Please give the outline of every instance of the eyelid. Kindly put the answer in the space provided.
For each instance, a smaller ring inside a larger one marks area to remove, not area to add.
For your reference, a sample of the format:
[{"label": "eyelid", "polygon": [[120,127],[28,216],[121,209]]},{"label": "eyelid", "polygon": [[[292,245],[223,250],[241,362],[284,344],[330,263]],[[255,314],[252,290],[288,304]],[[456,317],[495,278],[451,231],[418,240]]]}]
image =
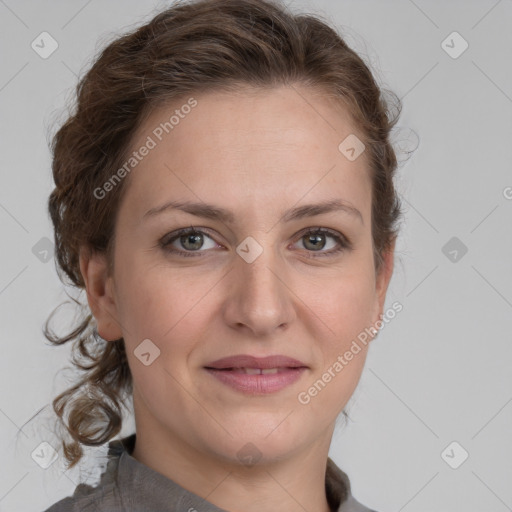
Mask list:
[{"label": "eyelid", "polygon": [[336,239],[339,239],[339,242],[345,244],[348,249],[352,249],[353,245],[350,239],[343,233],[339,231],[329,228],[318,226],[309,227],[301,230],[297,236],[297,240],[309,233],[319,233],[328,235]]},{"label": "eyelid", "polygon": [[[216,244],[221,245],[217,242],[212,234],[212,230],[201,226],[188,226],[190,227],[178,229],[166,234],[159,240],[159,244],[163,249],[167,249],[170,244],[182,236],[194,233],[198,233],[204,235],[206,235],[213,240]],[[196,253],[202,252],[206,252],[203,250],[201,251],[195,251]],[[182,251],[185,252],[192,253],[193,251]],[[180,252],[178,249],[176,252]]]},{"label": "eyelid", "polygon": [[[345,251],[350,251],[354,248],[351,240],[341,232],[333,229],[319,226],[306,227],[298,233],[294,239],[294,244],[307,234],[321,234],[326,235],[334,239],[337,243],[337,248],[326,251],[312,251],[304,250],[308,255],[308,257],[325,257],[334,256]],[[181,256],[199,256],[210,251],[210,250],[187,251],[171,248],[171,244],[182,236],[195,233],[206,235],[219,245],[214,236],[209,228],[198,226],[190,226],[166,234],[159,240],[158,244],[164,251]]]}]

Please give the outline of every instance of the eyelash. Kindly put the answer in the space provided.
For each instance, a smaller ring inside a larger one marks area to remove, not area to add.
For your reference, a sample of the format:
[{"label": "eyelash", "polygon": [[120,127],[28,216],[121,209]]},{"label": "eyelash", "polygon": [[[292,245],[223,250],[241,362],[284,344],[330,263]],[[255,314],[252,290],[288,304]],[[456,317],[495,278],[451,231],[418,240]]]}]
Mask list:
[{"label": "eyelash", "polygon": [[[338,247],[329,251],[322,251],[315,255],[315,251],[305,250],[311,254],[307,256],[312,258],[323,257],[330,257],[335,256],[344,251],[350,251],[353,247],[351,242],[347,237],[327,228],[315,227],[302,232],[297,241],[307,235],[327,234],[337,242]],[[176,240],[185,235],[200,234],[204,234],[211,238],[208,232],[200,228],[194,228],[192,225],[191,227],[178,230],[178,231],[164,236],[159,242],[160,246],[164,251],[186,257],[200,257],[203,251],[184,251],[171,248],[171,244]],[[174,235],[170,238],[168,237]]]}]

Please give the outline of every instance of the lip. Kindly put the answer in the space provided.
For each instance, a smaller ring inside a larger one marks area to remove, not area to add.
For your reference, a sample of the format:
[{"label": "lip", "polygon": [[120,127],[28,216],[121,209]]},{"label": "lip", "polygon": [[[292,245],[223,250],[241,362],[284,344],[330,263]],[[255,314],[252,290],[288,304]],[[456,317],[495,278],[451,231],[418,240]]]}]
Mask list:
[{"label": "lip", "polygon": [[[260,358],[248,355],[239,355],[220,359],[208,364],[205,368],[210,374],[224,384],[242,393],[253,395],[261,395],[278,392],[296,382],[308,368],[305,364],[298,360],[281,355],[276,355]],[[279,369],[277,373],[265,374],[251,374],[241,373],[240,368],[257,368],[261,370],[275,368]]]},{"label": "lip", "polygon": [[249,355],[237,355],[220,359],[205,365],[205,368],[210,369],[254,368],[262,369],[277,368],[307,368],[306,364],[298,360],[282,355],[273,355],[261,358]]}]

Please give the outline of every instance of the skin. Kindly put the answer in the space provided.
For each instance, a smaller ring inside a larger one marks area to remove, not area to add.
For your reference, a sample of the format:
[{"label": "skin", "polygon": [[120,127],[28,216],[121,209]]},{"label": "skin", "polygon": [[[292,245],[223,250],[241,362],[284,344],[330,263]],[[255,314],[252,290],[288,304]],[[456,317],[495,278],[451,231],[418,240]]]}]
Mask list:
[{"label": "skin", "polygon": [[[109,276],[104,254],[81,252],[80,264],[99,334],[108,341],[124,337],[134,382],[134,405],[137,439],[133,457],[226,511],[297,510],[329,511],[324,488],[326,462],[336,419],[354,392],[363,370],[368,344],[306,405],[299,403],[297,394],[306,390],[348,349],[359,333],[379,320],[393,269],[394,244],[385,255],[380,274],[375,273],[371,232],[371,186],[365,153],[351,162],[337,149],[341,141],[352,132],[362,138],[345,108],[315,90],[297,85],[264,90],[244,88],[237,93],[211,92],[193,96],[199,104],[140,162],[127,178],[127,189],[117,215],[113,274]],[[309,367],[298,382],[276,393],[253,397],[231,389],[207,373],[203,367],[218,358],[238,354],[283,354],[300,360]],[[143,220],[145,211],[177,199],[211,203],[233,211],[235,221],[232,225],[174,210]],[[363,220],[339,211],[284,223],[281,218],[286,210],[298,205],[334,199],[342,199],[360,211]],[[202,244],[172,242],[172,248],[196,255],[190,258],[167,252],[157,244],[164,235],[192,226],[206,230]],[[139,128],[132,141],[132,150],[139,149],[153,130],[188,99],[155,110]],[[308,244],[307,228],[329,228],[347,237],[354,247],[328,257],[338,243],[328,235],[321,236],[319,245]],[[147,367],[133,353],[143,339],[150,339],[161,351],[159,356]],[[248,264],[235,249],[249,235],[264,249],[254,262]],[[243,465],[236,453],[250,441],[262,456],[253,467]]]}]

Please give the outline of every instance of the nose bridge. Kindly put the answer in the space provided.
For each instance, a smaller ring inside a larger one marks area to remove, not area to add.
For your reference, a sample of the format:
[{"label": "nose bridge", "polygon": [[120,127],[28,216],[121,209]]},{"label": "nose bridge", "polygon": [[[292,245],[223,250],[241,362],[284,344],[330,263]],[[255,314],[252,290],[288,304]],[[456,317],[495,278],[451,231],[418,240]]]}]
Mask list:
[{"label": "nose bridge", "polygon": [[266,247],[264,251],[252,262],[241,261],[237,262],[238,269],[243,277],[242,281],[249,295],[255,299],[259,297],[263,298],[267,296],[274,302],[281,293],[279,289],[282,285],[282,281],[279,278],[279,269],[276,263],[277,257],[273,252],[272,248]]},{"label": "nose bridge", "polygon": [[[229,316],[229,323],[238,325],[242,324],[259,334],[269,333],[274,329],[291,321],[292,307],[290,292],[286,285],[285,271],[281,259],[270,244],[271,237],[259,237],[259,240],[267,240],[266,244],[260,241],[248,240],[246,244],[242,242],[239,247],[239,252],[232,275],[234,282],[230,293]],[[260,246],[259,253],[254,260],[247,256],[253,251],[257,251]]]}]

